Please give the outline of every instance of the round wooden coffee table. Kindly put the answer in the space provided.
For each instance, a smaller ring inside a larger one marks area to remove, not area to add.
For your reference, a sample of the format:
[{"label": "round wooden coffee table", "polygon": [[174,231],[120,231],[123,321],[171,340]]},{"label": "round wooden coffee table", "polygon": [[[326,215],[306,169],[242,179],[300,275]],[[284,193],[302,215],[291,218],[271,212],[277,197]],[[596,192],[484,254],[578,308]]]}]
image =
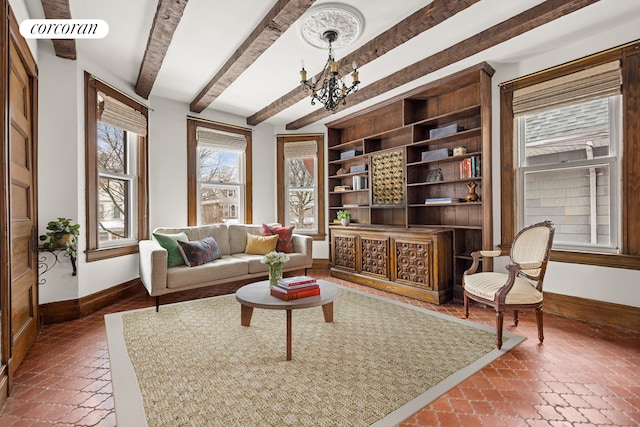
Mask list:
[{"label": "round wooden coffee table", "polygon": [[286,310],[286,349],[287,353],[286,360],[292,360],[292,311],[296,309],[301,309],[322,306],[323,313],[325,322],[333,322],[333,302],[339,293],[339,289],[331,283],[320,280],[317,281],[320,287],[320,295],[293,300],[289,301],[285,301],[271,295],[268,280],[266,280],[243,286],[237,290],[235,295],[237,300],[241,305],[241,326],[250,326],[253,310],[254,308],[258,308],[274,310]]}]

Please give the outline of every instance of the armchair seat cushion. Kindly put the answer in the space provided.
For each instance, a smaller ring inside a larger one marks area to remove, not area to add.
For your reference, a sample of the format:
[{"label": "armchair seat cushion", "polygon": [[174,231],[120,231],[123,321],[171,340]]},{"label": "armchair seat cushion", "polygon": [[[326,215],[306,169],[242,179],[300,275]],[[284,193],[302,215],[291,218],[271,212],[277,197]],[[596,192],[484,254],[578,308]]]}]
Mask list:
[{"label": "armchair seat cushion", "polygon": [[[488,300],[493,301],[496,293],[508,280],[508,274],[491,272],[484,272],[464,276],[464,287],[467,292]],[[521,278],[517,277],[513,287],[507,295],[505,302],[507,304],[533,304],[541,302],[543,298],[542,292],[538,291],[531,283]]]}]

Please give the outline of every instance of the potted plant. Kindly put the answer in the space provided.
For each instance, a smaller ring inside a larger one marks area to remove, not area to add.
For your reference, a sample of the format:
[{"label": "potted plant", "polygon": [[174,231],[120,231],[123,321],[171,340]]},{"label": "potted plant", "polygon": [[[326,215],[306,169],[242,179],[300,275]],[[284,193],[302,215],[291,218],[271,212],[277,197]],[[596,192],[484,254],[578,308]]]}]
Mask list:
[{"label": "potted plant", "polygon": [[57,220],[48,222],[46,229],[49,230],[44,234],[39,236],[40,240],[44,241],[43,248],[49,251],[52,251],[59,248],[65,248],[70,257],[77,259],[77,244],[80,226],[79,224],[71,224],[72,219],[60,217]]},{"label": "potted plant", "polygon": [[352,214],[349,210],[339,210],[337,213],[337,218],[341,220],[342,225],[345,226],[349,225]]}]

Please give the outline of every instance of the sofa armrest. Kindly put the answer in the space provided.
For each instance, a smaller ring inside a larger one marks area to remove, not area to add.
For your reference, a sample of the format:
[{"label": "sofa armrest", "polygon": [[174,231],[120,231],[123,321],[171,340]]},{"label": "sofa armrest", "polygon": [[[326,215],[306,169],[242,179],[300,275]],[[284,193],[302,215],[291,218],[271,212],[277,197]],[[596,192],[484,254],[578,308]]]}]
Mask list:
[{"label": "sofa armrest", "polygon": [[292,234],[292,240],[295,252],[305,255],[305,268],[309,268],[313,265],[313,261],[312,248],[313,238],[310,236],[299,234]]},{"label": "sofa armrest", "polygon": [[150,240],[141,240],[139,243],[139,267],[141,279],[150,296],[155,296],[163,293],[167,286],[167,250],[160,246],[156,241]]}]

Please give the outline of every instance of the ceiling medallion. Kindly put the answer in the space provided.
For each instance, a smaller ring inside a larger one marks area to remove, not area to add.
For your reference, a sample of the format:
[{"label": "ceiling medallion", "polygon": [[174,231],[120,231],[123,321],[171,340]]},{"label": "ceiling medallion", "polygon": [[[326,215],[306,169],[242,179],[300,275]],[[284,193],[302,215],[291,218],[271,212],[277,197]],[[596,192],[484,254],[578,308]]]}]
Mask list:
[{"label": "ceiling medallion", "polygon": [[302,37],[311,45],[320,48],[328,48],[328,58],[320,74],[308,80],[306,71],[303,64],[300,73],[301,78],[300,82],[304,91],[310,92],[311,105],[315,105],[316,101],[322,103],[327,111],[336,111],[340,105],[346,105],[346,96],[358,90],[359,80],[359,75],[356,62],[351,63],[353,70],[351,74],[352,84],[347,86],[345,80],[339,73],[339,63],[334,59],[333,48],[347,46],[357,39],[362,32],[363,24],[362,15],[355,9],[349,6],[333,3],[321,5],[312,9],[304,15],[300,27]]},{"label": "ceiling medallion", "polygon": [[327,43],[325,34],[328,30],[337,33],[337,39],[333,43],[332,48],[337,49],[350,45],[361,35],[364,25],[364,19],[361,13],[356,9],[348,5],[337,3],[326,3],[311,8],[301,18],[299,27],[302,38],[309,44],[320,49],[327,49]]}]

